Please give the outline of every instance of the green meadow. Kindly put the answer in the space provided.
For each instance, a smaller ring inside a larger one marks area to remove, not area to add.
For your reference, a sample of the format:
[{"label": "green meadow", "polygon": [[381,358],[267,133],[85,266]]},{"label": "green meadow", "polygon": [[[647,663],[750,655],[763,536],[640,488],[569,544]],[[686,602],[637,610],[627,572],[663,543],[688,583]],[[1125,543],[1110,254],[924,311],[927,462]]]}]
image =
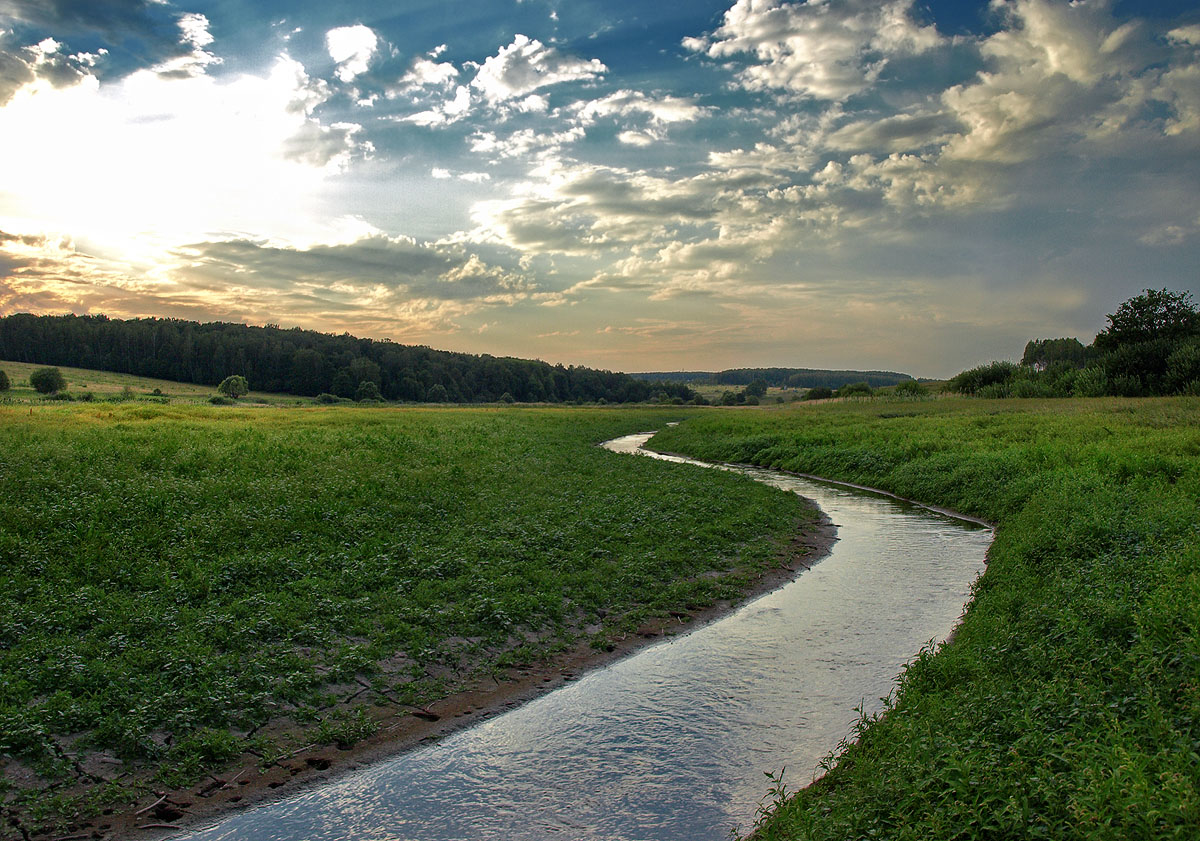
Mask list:
[{"label": "green meadow", "polygon": [[1200,829],[1200,405],[1196,398],[872,401],[702,414],[655,437],[654,448],[715,460],[746,462],[862,483],[988,519],[999,525],[986,572],[976,585],[972,604],[952,643],[916,656],[880,718],[859,722],[857,742],[828,757],[832,770],[817,783],[786,798],[786,791],[809,781],[798,777],[773,785],[755,839],[1192,839]]},{"label": "green meadow", "polygon": [[96,402],[0,406],[0,758],[0,805],[26,829],[49,831],[104,808],[124,809],[150,791],[191,786],[208,772],[239,763],[265,762],[307,743],[352,744],[375,729],[371,705],[392,705],[402,716],[451,692],[466,680],[541,661],[574,644],[607,646],[651,618],[738,597],[763,568],[775,564],[811,514],[795,497],[731,475],[612,454],[596,443],[683,417],[679,409],[470,409],[245,408]]}]

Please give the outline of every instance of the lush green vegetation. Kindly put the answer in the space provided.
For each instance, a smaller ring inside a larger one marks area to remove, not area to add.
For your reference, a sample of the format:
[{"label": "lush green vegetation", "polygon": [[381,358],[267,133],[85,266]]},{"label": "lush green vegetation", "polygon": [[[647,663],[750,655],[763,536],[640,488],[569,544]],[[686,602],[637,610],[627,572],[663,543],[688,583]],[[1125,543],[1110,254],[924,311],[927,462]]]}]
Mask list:
[{"label": "lush green vegetation", "polygon": [[156,788],[190,785],[207,768],[258,757],[264,761],[306,742],[353,743],[374,726],[361,705],[429,703],[471,675],[494,674],[584,640],[599,646],[655,616],[738,595],[761,568],[776,561],[806,513],[794,497],[730,475],[612,454],[593,445],[607,437],[659,426],[680,414],[650,409],[248,409],[99,402],[0,407],[0,737],[0,804],[32,828]]},{"label": "lush green vegetation", "polygon": [[386,400],[416,402],[498,402],[506,395],[518,402],[643,402],[653,398],[691,400],[694,393],[683,383],[650,383],[625,374],[528,360],[464,354],[303,330],[150,318],[119,320],[102,316],[43,316],[16,314],[0,318],[0,358],[28,363],[95,369],[214,386],[233,375],[245,377],[254,389],[313,397],[323,393],[371,399],[372,390]]},{"label": "lush green vegetation", "polygon": [[947,383],[947,390],[983,397],[1146,396],[1153,395],[1200,394],[1200,315],[1189,294],[1150,289],[1124,302],[1108,319],[1108,325],[1087,348],[1075,338],[1039,339],[1027,343],[1020,365],[1000,360],[959,373]]},{"label": "lush green vegetation", "polygon": [[973,603],[952,643],[915,659],[881,719],[860,724],[859,738],[819,783],[780,803],[754,836],[761,839],[952,838],[1143,839],[1194,838],[1200,823],[1200,448],[1200,400],[1191,397],[1132,400],[867,402],[793,406],[775,411],[705,413],[655,437],[654,447],[710,459],[755,463],[863,483],[986,518],[999,524],[987,571],[976,586]]},{"label": "lush green vegetation", "polygon": [[884,371],[829,370],[820,369],[774,367],[730,369],[717,372],[654,372],[633,375],[651,381],[682,382],[694,386],[707,384],[725,386],[746,386],[760,380],[768,387],[781,388],[822,388],[836,389],[851,383],[865,382],[874,388],[894,385],[911,380],[908,374]]}]

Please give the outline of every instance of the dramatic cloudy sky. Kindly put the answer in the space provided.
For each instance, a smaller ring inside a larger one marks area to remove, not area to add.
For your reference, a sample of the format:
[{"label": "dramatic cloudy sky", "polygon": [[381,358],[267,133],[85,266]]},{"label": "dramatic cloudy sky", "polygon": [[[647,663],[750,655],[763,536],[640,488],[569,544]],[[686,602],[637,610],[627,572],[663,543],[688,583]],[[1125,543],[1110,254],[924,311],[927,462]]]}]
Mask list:
[{"label": "dramatic cloudy sky", "polygon": [[1148,287],[1200,292],[1200,11],[1194,0],[992,0],[656,0],[0,0],[0,313],[72,311],[279,323],[463,350],[628,370],[705,369],[758,365],[883,368],[940,377],[986,360],[1018,356],[1028,338],[1074,335],[1088,341],[1120,301]]}]

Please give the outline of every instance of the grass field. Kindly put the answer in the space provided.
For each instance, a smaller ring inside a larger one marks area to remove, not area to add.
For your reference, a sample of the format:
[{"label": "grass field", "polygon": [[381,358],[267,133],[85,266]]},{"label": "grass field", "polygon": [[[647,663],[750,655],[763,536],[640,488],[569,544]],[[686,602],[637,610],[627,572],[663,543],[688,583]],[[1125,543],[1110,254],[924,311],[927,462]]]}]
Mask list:
[{"label": "grass field", "polygon": [[371,732],[372,719],[344,702],[422,705],[453,690],[461,680],[537,660],[584,638],[601,645],[652,616],[692,608],[743,593],[756,570],[774,564],[808,513],[794,497],[731,475],[615,455],[593,445],[615,435],[656,427],[686,414],[677,409],[281,409],[96,403],[0,406],[0,748],[0,806],[27,829],[49,831],[102,808],[126,809],[140,793],[192,784],[208,770],[255,757],[263,761],[306,742],[351,743]]},{"label": "grass field", "polygon": [[[58,366],[67,382],[66,393],[77,399],[91,399],[105,401],[116,400],[150,402],[162,404],[171,402],[193,404],[204,403],[217,392],[215,387],[95,370]],[[47,399],[29,385],[29,376],[33,371],[45,366],[34,364],[0,360],[0,368],[9,378],[11,386],[7,392],[0,392],[0,401],[45,403]],[[251,391],[240,402],[252,404],[294,406],[312,404],[312,400],[285,394]]]},{"label": "grass field", "polygon": [[952,644],[915,659],[881,719],[860,724],[861,740],[841,754],[833,771],[812,787],[780,802],[757,830],[758,839],[1008,839],[1192,839],[1200,832],[1200,403],[1194,398],[1152,399],[866,402],[703,414],[654,438],[654,447],[707,459],[748,462],[863,483],[995,521],[999,531],[971,607]]}]

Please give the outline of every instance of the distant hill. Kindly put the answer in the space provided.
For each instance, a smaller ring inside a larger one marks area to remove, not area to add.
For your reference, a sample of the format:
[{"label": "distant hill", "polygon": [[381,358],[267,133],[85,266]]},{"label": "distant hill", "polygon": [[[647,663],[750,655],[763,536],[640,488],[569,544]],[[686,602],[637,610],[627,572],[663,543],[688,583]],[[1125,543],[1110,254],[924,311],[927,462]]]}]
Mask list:
[{"label": "distant hill", "polygon": [[373,382],[384,399],[420,402],[491,402],[511,399],[520,402],[559,402],[574,401],[641,402],[656,396],[691,400],[695,394],[681,382],[653,383],[621,373],[521,359],[468,354],[291,328],[149,318],[121,320],[99,315],[40,316],[17,313],[0,319],[0,360],[91,369],[214,386],[231,374],[246,376],[252,389],[309,396],[325,393],[352,398],[364,382]]},{"label": "distant hill", "polygon": [[691,384],[707,384],[741,386],[747,385],[757,379],[762,379],[771,387],[808,388],[822,387],[837,388],[850,383],[866,382],[874,388],[893,385],[915,379],[907,374],[884,371],[831,370],[800,368],[743,368],[712,372],[655,372],[637,373],[632,376],[651,382],[671,382]]}]

